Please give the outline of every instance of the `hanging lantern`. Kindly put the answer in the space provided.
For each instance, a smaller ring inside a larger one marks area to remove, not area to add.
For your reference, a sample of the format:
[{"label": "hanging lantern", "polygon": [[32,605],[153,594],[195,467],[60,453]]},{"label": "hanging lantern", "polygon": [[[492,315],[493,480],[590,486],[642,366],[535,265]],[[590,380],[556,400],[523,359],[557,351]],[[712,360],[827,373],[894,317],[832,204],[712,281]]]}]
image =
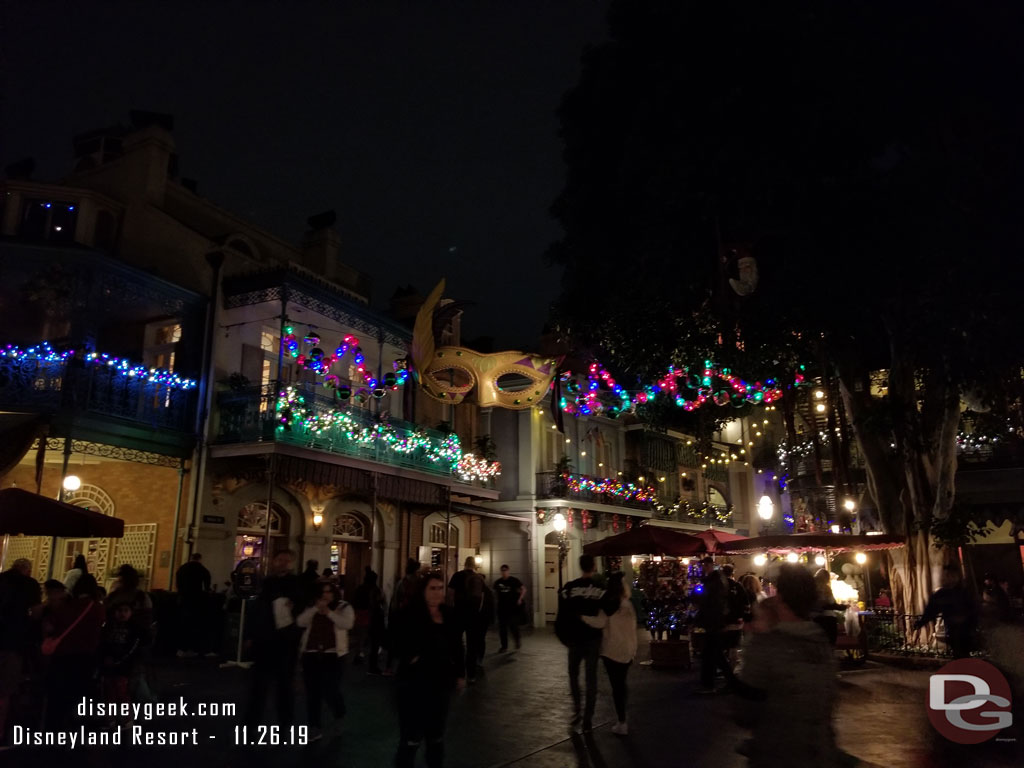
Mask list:
[{"label": "hanging lantern", "polygon": [[619,514],[613,514],[612,522],[612,526],[613,530],[617,532],[619,528]]},{"label": "hanging lantern", "polygon": [[627,531],[631,530],[632,526],[632,518],[628,516],[627,515],[625,523],[625,527]]}]

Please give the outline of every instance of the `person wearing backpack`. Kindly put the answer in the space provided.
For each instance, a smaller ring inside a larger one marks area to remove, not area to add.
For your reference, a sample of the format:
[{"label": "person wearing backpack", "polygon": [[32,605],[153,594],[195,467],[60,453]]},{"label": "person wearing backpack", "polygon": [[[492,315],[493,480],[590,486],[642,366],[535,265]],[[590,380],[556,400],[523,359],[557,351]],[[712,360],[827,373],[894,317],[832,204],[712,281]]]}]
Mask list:
[{"label": "person wearing backpack", "polygon": [[[581,617],[596,617],[601,610],[609,617],[619,609],[617,597],[609,599],[605,590],[595,580],[595,561],[593,556],[585,554],[580,556],[578,563],[583,576],[565,584],[559,592],[555,631],[558,638],[568,649],[568,673],[574,712],[570,725],[573,729],[581,725],[584,732],[592,731],[592,720],[596,704],[597,688],[597,667],[601,646],[602,630],[585,624]],[[579,668],[582,663],[585,668],[585,679],[586,693],[584,707],[581,712],[581,693],[579,683]]]}]

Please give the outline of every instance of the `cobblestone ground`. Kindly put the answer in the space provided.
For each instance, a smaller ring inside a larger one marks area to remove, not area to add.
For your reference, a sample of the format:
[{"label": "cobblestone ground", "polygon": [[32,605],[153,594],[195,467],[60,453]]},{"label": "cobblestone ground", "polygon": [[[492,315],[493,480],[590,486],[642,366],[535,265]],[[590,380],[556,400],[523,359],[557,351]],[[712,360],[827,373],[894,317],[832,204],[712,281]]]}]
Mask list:
[{"label": "cobblestone ground", "polygon": [[[622,738],[609,732],[614,719],[607,679],[600,669],[600,694],[594,732],[585,737],[568,733],[570,711],[564,650],[546,629],[525,637],[521,652],[495,655],[496,639],[490,636],[484,675],[453,702],[446,742],[448,768],[597,768],[691,766],[714,768],[737,768],[747,763],[733,749],[746,735],[731,721],[729,696],[702,697],[694,694],[695,670],[658,670],[638,663],[630,670],[629,737]],[[327,723],[324,740],[307,747],[233,747],[234,720],[197,719],[142,723],[145,730],[198,728],[203,746],[87,749],[70,753],[35,747],[0,753],[0,766],[43,768],[68,765],[83,768],[114,766],[248,768],[252,766],[382,768],[391,765],[397,738],[392,679],[368,676],[362,666],[348,666],[344,686],[349,713],[342,723]],[[961,748],[934,735],[925,715],[928,672],[871,665],[843,674],[836,726],[841,747],[867,765],[889,768],[928,768],[943,766],[1024,766],[1022,713],[1011,732],[1000,735],[1018,740]],[[183,698],[189,703],[234,701],[244,705],[249,673],[239,669],[219,669],[212,660],[172,660],[155,666],[152,682],[163,700]],[[641,644],[640,661],[646,657],[646,643]]]}]

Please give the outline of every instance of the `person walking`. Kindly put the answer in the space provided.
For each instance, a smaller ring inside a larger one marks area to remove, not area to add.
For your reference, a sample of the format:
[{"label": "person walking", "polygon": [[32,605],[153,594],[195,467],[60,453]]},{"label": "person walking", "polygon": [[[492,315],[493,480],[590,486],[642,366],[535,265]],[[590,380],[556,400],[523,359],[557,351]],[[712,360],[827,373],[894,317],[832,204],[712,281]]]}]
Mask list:
[{"label": "person walking", "polygon": [[[597,690],[597,662],[600,652],[602,632],[580,620],[584,616],[596,617],[601,609],[608,615],[614,614],[620,605],[613,599],[608,599],[605,591],[595,580],[595,562],[593,556],[585,554],[580,556],[578,563],[583,576],[565,584],[559,592],[555,629],[557,637],[568,649],[568,669],[570,690],[574,712],[570,724],[573,729],[581,725],[584,732],[592,730],[592,720],[596,704]],[[579,684],[579,670],[582,663],[585,669],[585,702],[581,708],[581,692]]]},{"label": "person walking", "polygon": [[396,654],[399,660],[397,684],[400,738],[395,760],[396,768],[413,768],[420,744],[425,740],[426,761],[429,768],[442,767],[444,752],[443,739],[452,692],[465,688],[465,654],[462,642],[462,630],[453,608],[445,604],[445,586],[442,576],[435,571],[424,575],[413,601],[397,615],[398,626],[395,634]]},{"label": "person walking", "polygon": [[453,575],[448,584],[448,602],[455,610],[455,615],[466,638],[465,648],[466,678],[470,683],[475,682],[484,654],[484,640],[487,626],[485,582],[482,576],[476,572],[476,559],[473,555],[465,557],[464,568]]},{"label": "person walking", "polygon": [[296,620],[297,625],[304,630],[300,644],[308,721],[311,729],[310,740],[322,739],[321,701],[326,701],[338,720],[345,715],[345,706],[341,689],[344,661],[349,649],[348,631],[354,626],[355,616],[352,606],[341,599],[339,587],[325,582],[315,603],[299,614]]},{"label": "person walking", "polygon": [[53,610],[52,623],[44,638],[44,651],[50,650],[50,665],[47,671],[46,686],[47,691],[46,726],[50,731],[66,730],[72,723],[75,706],[84,697],[92,695],[102,628],[105,620],[105,610],[97,600],[97,585],[94,577],[87,573],[78,579],[72,592],[72,598]]},{"label": "person walking", "polygon": [[379,665],[379,651],[384,640],[385,626],[385,598],[383,592],[378,585],[378,575],[367,565],[364,571],[364,581],[356,590],[353,600],[356,630],[354,634],[356,655],[355,663],[360,663],[365,649],[367,664],[367,673],[373,675],[382,675]]},{"label": "person walking", "polygon": [[737,713],[738,724],[752,729],[752,739],[739,750],[748,757],[750,768],[839,768],[843,756],[836,744],[832,721],[838,694],[837,670],[831,645],[821,627],[809,618],[818,598],[814,579],[801,565],[782,564],[776,582],[778,596],[763,602],[758,619],[745,647],[740,677],[744,692]]},{"label": "person walking", "polygon": [[88,565],[85,557],[81,552],[74,557],[72,568],[65,574],[63,581],[65,587],[70,593],[78,579],[83,575],[88,573]]},{"label": "person walking", "polygon": [[211,585],[211,574],[203,564],[201,553],[193,553],[188,562],[179,567],[176,574],[176,580],[179,602],[179,657],[190,658],[209,651],[209,640],[210,608],[209,597]]},{"label": "person walking", "polygon": [[716,570],[713,557],[704,557],[702,564],[703,577],[700,587],[700,594],[696,624],[704,630],[704,645],[701,655],[700,684],[697,692],[704,694],[715,693],[715,679],[717,671],[722,671],[727,683],[727,690],[733,690],[736,686],[736,679],[727,656],[728,646],[726,631],[729,617],[728,585],[723,575]]},{"label": "person walking", "polygon": [[131,606],[131,620],[138,634],[139,640],[139,648],[129,684],[132,701],[155,703],[158,699],[149,686],[147,671],[155,639],[155,633],[153,603],[146,591],[141,588],[141,575],[131,564],[123,564],[118,570],[114,587],[104,602],[107,612],[107,619],[111,620],[117,607],[122,604]]},{"label": "person walking", "polygon": [[32,563],[26,559],[16,559],[10,569],[0,574],[0,745],[5,745],[7,716],[16,693],[19,691],[27,663],[33,652],[33,628],[32,615],[41,602],[41,592],[39,584],[31,575]]},{"label": "person walking", "polygon": [[521,648],[520,617],[523,611],[526,589],[520,580],[510,574],[510,569],[508,565],[501,565],[500,570],[501,577],[495,581],[493,590],[497,598],[497,614],[499,630],[500,647],[498,653],[505,653],[508,648],[508,635],[510,630],[517,650]]},{"label": "person walking", "polygon": [[617,573],[610,576],[606,596],[608,601],[618,601],[618,609],[610,616],[601,610],[596,617],[582,616],[582,620],[589,626],[602,629],[600,653],[611,687],[618,722],[612,728],[612,733],[623,736],[628,735],[628,726],[626,721],[627,681],[628,670],[637,653],[637,617],[631,599],[631,590],[622,573]]},{"label": "person walking", "polygon": [[[106,621],[101,632],[99,655],[100,659],[101,689],[106,701],[121,704],[131,703],[130,684],[138,658],[141,639],[137,628],[132,621],[132,609],[129,603],[123,602],[116,607],[111,618]],[[129,718],[119,718],[115,723],[120,726],[128,722]]]},{"label": "person walking", "polygon": [[943,616],[946,627],[947,641],[956,659],[969,657],[974,644],[974,637],[978,624],[978,611],[974,600],[965,587],[959,565],[949,564],[943,567],[941,578],[941,587],[931,596],[921,617],[914,625],[915,630],[923,628],[927,624],[936,620],[939,615]]},{"label": "person walking", "polygon": [[275,554],[270,564],[269,571],[253,608],[253,670],[252,687],[246,721],[251,725],[260,725],[271,686],[274,690],[277,721],[280,725],[289,726],[294,723],[294,681],[300,636],[295,618],[304,608],[300,584],[294,571],[295,553],[290,550],[282,550]]}]

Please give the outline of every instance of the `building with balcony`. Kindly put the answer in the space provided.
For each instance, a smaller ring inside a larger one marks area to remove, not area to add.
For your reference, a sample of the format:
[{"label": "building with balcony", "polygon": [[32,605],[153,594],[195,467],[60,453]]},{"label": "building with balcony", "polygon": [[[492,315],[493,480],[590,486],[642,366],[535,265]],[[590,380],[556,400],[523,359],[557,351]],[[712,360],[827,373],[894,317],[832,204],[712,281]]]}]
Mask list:
[{"label": "building with balcony", "polygon": [[58,540],[54,555],[47,540],[16,536],[8,555],[33,558],[38,576],[61,571],[81,551],[103,579],[117,563],[130,562],[142,571],[149,588],[171,587],[174,570],[192,552],[201,552],[216,581],[223,582],[241,559],[265,559],[283,547],[335,569],[353,588],[366,564],[377,570],[387,588],[409,554],[454,571],[456,561],[479,548],[480,518],[458,510],[498,496],[479,471],[487,462],[462,461],[478,432],[474,406],[446,406],[417,397],[401,384],[411,329],[369,307],[369,280],[342,260],[333,212],[312,217],[302,244],[291,244],[199,196],[196,183],[178,177],[172,117],[136,111],[129,126],[113,126],[74,137],[75,168],[60,184],[36,181],[12,167],[0,191],[0,254],[6,279],[0,294],[9,348],[0,360],[0,403],[10,456],[5,457],[2,480],[57,497],[69,474],[82,484],[64,498],[126,519],[130,535],[120,542]]}]

